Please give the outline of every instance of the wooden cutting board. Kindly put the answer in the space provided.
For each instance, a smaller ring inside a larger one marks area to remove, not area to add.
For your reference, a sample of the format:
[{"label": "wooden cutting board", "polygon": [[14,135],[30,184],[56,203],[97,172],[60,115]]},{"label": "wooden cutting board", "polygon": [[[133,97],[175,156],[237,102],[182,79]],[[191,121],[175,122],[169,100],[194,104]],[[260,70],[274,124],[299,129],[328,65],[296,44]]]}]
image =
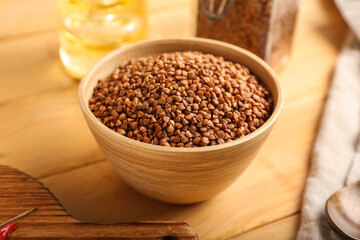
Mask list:
[{"label": "wooden cutting board", "polygon": [[18,223],[18,227],[15,232],[10,235],[9,240],[14,239],[24,240],[27,239],[119,239],[169,240],[183,240],[198,239],[197,235],[187,223],[181,222],[168,222],[164,221],[123,223],[110,225],[103,225],[86,223],[78,221],[68,214],[52,193],[41,183],[36,179],[18,170],[5,166],[0,165],[0,223],[4,222],[9,219],[21,213],[34,207],[38,207],[37,211],[16,221]]}]

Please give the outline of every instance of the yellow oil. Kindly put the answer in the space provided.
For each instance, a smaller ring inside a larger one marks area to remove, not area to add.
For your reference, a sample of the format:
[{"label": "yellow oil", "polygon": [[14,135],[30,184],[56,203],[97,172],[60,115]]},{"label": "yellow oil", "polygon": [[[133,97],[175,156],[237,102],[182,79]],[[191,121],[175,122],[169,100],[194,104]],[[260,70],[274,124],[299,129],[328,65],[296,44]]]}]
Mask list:
[{"label": "yellow oil", "polygon": [[74,78],[81,78],[93,64],[107,53],[124,45],[147,38],[146,0],[58,0],[60,11],[60,49],[59,51],[61,60],[67,72]]}]

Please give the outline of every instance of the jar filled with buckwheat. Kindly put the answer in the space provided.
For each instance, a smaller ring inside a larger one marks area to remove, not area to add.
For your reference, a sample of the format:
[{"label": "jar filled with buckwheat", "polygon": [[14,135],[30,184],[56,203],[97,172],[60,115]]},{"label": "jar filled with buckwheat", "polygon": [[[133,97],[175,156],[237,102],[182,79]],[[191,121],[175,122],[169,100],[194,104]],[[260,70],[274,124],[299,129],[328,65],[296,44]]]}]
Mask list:
[{"label": "jar filled with buckwheat", "polygon": [[296,17],[298,6],[298,0],[199,0],[197,32],[196,33],[198,37],[211,38],[224,41],[245,48],[265,60],[273,68],[279,72],[285,65],[288,60],[290,55]]}]

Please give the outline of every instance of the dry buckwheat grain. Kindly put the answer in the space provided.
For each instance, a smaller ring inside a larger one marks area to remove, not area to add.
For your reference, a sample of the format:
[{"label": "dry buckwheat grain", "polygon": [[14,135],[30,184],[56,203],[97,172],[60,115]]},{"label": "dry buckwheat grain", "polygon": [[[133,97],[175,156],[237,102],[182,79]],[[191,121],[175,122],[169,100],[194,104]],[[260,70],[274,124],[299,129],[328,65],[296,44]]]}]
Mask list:
[{"label": "dry buckwheat grain", "polygon": [[93,97],[89,101],[89,106],[94,115],[105,125],[117,133],[142,142],[165,146],[182,147],[190,147],[214,145],[231,141],[256,130],[268,119],[272,111],[273,99],[268,89],[245,66],[225,60],[220,57],[193,51],[183,52],[165,53],[155,57],[149,57],[131,61],[127,64],[119,67],[107,78],[99,81],[94,89]]}]

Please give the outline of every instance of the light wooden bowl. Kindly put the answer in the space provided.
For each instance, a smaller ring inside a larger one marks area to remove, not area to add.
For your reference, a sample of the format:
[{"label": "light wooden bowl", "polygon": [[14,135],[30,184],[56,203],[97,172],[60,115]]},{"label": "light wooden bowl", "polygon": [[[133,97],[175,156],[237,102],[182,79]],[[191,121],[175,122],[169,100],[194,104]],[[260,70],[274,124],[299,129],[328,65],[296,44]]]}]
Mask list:
[{"label": "light wooden bowl", "polygon": [[[147,196],[165,202],[180,204],[188,204],[207,200],[225,189],[235,181],[251,162],[266,139],[279,115],[283,100],[283,94],[277,76],[267,64],[255,55],[239,47],[219,41],[197,38],[180,39],[148,40],[123,47],[110,53],[93,66],[83,78],[79,86],[79,102],[86,120],[100,148],[105,156],[120,175],[130,186]],[[156,55],[165,52],[182,51],[195,50],[222,56],[226,59],[247,66],[270,90],[274,99],[273,113],[263,126],[252,133],[237,140],[221,145],[192,148],[183,148],[167,147],[139,142],[116,133],[98,121],[89,108],[88,101],[92,95],[94,87],[99,79],[103,79],[121,64],[125,64],[130,60],[145,56]]]}]

